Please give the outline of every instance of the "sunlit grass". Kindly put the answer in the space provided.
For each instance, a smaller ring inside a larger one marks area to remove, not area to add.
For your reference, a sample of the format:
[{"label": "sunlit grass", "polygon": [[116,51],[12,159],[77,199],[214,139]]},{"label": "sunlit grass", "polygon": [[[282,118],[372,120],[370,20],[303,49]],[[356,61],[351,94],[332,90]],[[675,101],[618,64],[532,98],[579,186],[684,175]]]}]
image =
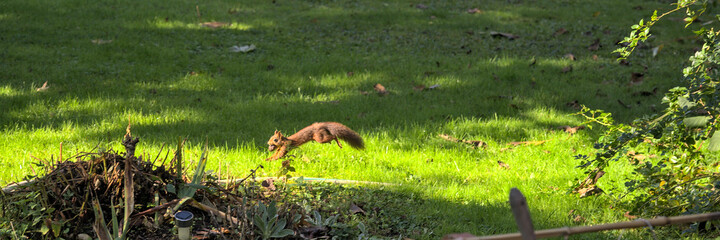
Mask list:
[{"label": "sunlit grass", "polygon": [[[243,177],[260,164],[259,176],[275,176],[282,162],[267,162],[266,140],[275,129],[290,134],[316,121],[339,121],[358,131],[367,143],[366,151],[312,143],[291,152],[297,176],[384,182],[401,184],[389,190],[407,192],[429,200],[423,206],[408,206],[408,211],[432,219],[433,239],[450,232],[501,233],[516,231],[506,200],[509,189],[516,186],[526,194],[538,229],[624,220],[622,210],[610,209],[612,197],[579,199],[567,192],[570,184],[583,175],[573,155],[588,154],[601,129],[584,130],[570,136],[558,127],[580,125],[576,103],[611,111],[621,122],[658,111],[661,94],[640,98],[632,93],[657,87],[660,93],[676,84],[686,54],[694,45],[673,40],[683,32],[662,30],[657,37],[667,48],[654,58],[643,48],[629,66],[619,65],[610,52],[632,24],[646,12],[634,10],[635,3],[623,2],[523,1],[519,3],[446,1],[430,3],[423,10],[416,2],[300,1],[231,1],[163,3],[158,1],[77,4],[73,2],[13,1],[0,2],[0,80],[0,183],[19,181],[27,174],[36,174],[35,159],[57,159],[61,151],[64,159],[80,152],[107,149],[123,150],[119,143],[129,122],[141,141],[137,151],[146,158],[164,157],[180,136],[188,139],[187,159],[197,159],[206,140],[211,144],[208,168],[224,178]],[[478,149],[439,138],[439,134],[487,142],[487,147]],[[622,174],[607,174],[601,188],[622,188]],[[245,54],[228,51],[232,45],[256,44],[257,50]],[[628,85],[631,72],[647,72],[643,85]],[[520,36],[513,40],[489,35],[492,30]],[[380,97],[372,87],[380,82],[390,93]],[[567,215],[573,209],[587,220],[577,223]],[[230,24],[219,28],[202,27],[211,20]],[[642,2],[644,10],[665,6],[654,1]],[[587,49],[597,38],[603,45],[597,52]],[[613,165],[612,172],[627,172],[622,162]],[[36,91],[46,80],[49,84],[47,91]],[[470,14],[466,10],[479,7],[482,13]],[[554,35],[562,27],[567,33]],[[617,237],[616,232],[600,237]],[[539,143],[514,145],[523,141]]]}]

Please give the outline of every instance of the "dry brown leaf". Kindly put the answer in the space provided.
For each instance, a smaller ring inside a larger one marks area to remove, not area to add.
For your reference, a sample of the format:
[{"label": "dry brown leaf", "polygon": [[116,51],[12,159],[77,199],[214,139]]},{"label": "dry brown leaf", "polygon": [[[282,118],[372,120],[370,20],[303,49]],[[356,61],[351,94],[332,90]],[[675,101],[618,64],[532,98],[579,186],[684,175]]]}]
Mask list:
[{"label": "dry brown leaf", "polygon": [[421,85],[417,85],[413,86],[413,90],[418,91],[422,91],[426,89],[426,87],[424,85],[420,84]]},{"label": "dry brown leaf", "polygon": [[487,143],[482,141],[476,140],[470,140],[458,139],[447,134],[439,134],[439,138],[440,137],[448,141],[450,141],[468,144],[473,146],[473,148],[483,148],[487,146]]},{"label": "dry brown leaf", "polygon": [[540,141],[530,141],[512,142],[508,143],[508,145],[518,146],[519,145],[540,145],[551,140],[542,140]]},{"label": "dry brown leaf", "polygon": [[497,162],[499,166],[505,169],[510,169],[510,166],[504,162],[499,160]]},{"label": "dry brown leaf", "polygon": [[495,37],[502,37],[506,38],[510,40],[513,40],[519,38],[519,36],[513,34],[500,32],[492,31],[489,32],[490,36]]},{"label": "dry brown leaf", "polygon": [[644,74],[642,73],[634,72],[632,73],[631,74],[631,78],[630,85],[639,85],[643,83],[644,79]]},{"label": "dry brown leaf", "polygon": [[37,93],[38,92],[42,92],[45,91],[49,89],[48,83],[46,80],[40,88],[36,88]]},{"label": "dry brown leaf", "polygon": [[566,34],[567,32],[568,34],[568,30],[564,28],[561,28],[557,30],[553,33],[553,36],[557,36]]},{"label": "dry brown leaf", "polygon": [[218,28],[223,27],[229,25],[228,23],[222,22],[204,22],[206,23],[202,23],[201,26],[211,28]]},{"label": "dry brown leaf", "polygon": [[625,103],[619,99],[616,101],[622,106],[628,109],[632,108],[632,106]]},{"label": "dry brown leaf", "polygon": [[379,83],[378,83],[374,85],[374,90],[381,96],[387,95],[388,93],[385,87]]},{"label": "dry brown leaf", "polygon": [[628,214],[631,212],[627,211],[626,212],[625,214],[624,212],[624,217],[628,218],[628,219],[632,220],[638,217],[636,216]]},{"label": "dry brown leaf", "polygon": [[267,189],[271,191],[275,191],[276,189],[275,185],[274,184],[274,180],[272,179],[266,179],[262,181],[261,186],[266,188]]},{"label": "dry brown leaf", "polygon": [[598,37],[592,44],[588,46],[588,50],[592,51],[596,51],[600,49],[601,45],[600,43],[600,39]]},{"label": "dry brown leaf", "polygon": [[570,107],[574,109],[578,110],[582,107],[581,106],[578,101],[579,100],[574,100],[574,101],[566,103],[566,106]]},{"label": "dry brown leaf", "polygon": [[113,42],[113,40],[96,39],[92,39],[91,41],[93,44],[102,45],[100,44],[105,44]]},{"label": "dry brown leaf", "polygon": [[473,9],[468,9],[467,12],[471,14],[480,14],[484,12],[478,8],[471,8]]},{"label": "dry brown leaf", "polygon": [[595,61],[597,61],[599,59],[598,55],[592,55],[592,59]]},{"label": "dry brown leaf", "polygon": [[364,215],[365,213],[365,211],[361,208],[358,206],[354,204],[353,203],[350,207],[350,213],[353,214],[360,213]]},{"label": "dry brown leaf", "polygon": [[575,61],[576,59],[577,58],[573,55],[575,54],[569,53],[565,55],[564,56],[564,57],[572,61]]},{"label": "dry brown leaf", "polygon": [[575,134],[578,130],[581,130],[585,128],[585,126],[578,126],[574,127],[568,126],[561,126],[557,128],[563,129],[563,130],[571,135]]},{"label": "dry brown leaf", "polygon": [[631,95],[634,96],[642,96],[644,97],[653,96],[657,94],[658,88],[656,87],[651,91],[641,91],[635,92]]}]

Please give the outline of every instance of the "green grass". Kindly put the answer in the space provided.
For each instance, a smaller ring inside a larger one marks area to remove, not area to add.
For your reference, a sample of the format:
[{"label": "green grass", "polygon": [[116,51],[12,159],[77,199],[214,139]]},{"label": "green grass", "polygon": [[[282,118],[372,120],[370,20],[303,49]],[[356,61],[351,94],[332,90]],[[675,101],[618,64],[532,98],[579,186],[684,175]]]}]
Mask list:
[{"label": "green grass", "polygon": [[[298,176],[400,183],[403,187],[393,190],[417,195],[426,201],[407,209],[433,220],[433,238],[452,232],[469,232],[480,235],[516,231],[506,200],[510,188],[518,187],[527,197],[537,229],[625,220],[621,209],[611,209],[610,197],[579,199],[567,193],[570,183],[583,175],[572,155],[589,153],[598,130],[569,135],[556,127],[580,124],[571,101],[612,112],[617,119],[625,122],[663,108],[659,101],[664,91],[680,83],[682,65],[698,42],[692,39],[676,40],[691,35],[678,21],[666,21],[654,28],[654,37],[646,48],[639,48],[628,66],[617,64],[611,52],[633,24],[656,9],[670,9],[657,1],[521,1],[515,5],[504,1],[456,1],[425,3],[427,9],[416,8],[412,1],[227,1],[166,3],[161,1],[6,0],[0,4],[0,184],[16,181],[33,172],[33,161],[59,156],[61,143],[64,158],[96,147],[120,149],[119,141],[130,118],[134,135],[141,137],[140,152],[154,158],[164,143],[172,146],[179,136],[189,138],[188,156],[198,159],[201,143],[208,139],[211,146],[209,167],[225,176],[243,176],[260,163],[266,167],[258,174],[273,177],[281,161],[267,163],[266,141],[275,129],[290,133],[317,121],[339,121],[359,132],[368,143],[365,151],[311,143],[293,152]],[[486,149],[475,149],[438,138],[439,133],[488,142]],[[257,50],[246,54],[229,52],[232,45],[256,44]],[[621,176],[608,174],[601,188],[621,187]],[[507,149],[512,141],[549,141],[539,146],[523,146]],[[199,26],[208,21],[230,22],[228,27],[213,29]],[[516,40],[490,37],[490,30],[518,35]],[[646,73],[641,85],[630,85],[631,72]],[[385,86],[391,94],[380,97],[372,89],[377,82]],[[650,91],[657,86],[659,94],[650,97],[634,96],[637,91]],[[567,215],[573,209],[587,220],[577,224]],[[420,92],[412,89],[420,84],[439,88]],[[598,38],[602,47],[596,52],[587,49]],[[649,48],[662,45],[662,50],[653,58]],[[35,92],[46,80],[50,88],[45,92]],[[468,14],[466,9],[481,8],[481,14]],[[510,169],[499,168],[497,160],[510,164]],[[564,56],[570,52],[578,59],[573,61]],[[567,34],[552,35],[562,27]],[[628,172],[619,163],[616,172]],[[113,41],[94,45],[96,39]],[[564,74],[562,69],[571,65],[573,70]]]}]

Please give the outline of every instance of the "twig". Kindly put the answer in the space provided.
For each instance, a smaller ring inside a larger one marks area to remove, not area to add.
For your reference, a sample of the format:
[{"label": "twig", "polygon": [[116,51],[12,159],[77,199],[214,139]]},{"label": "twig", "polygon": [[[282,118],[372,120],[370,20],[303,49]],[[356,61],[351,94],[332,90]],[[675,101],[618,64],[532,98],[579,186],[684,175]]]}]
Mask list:
[{"label": "twig", "polygon": [[130,217],[132,218],[136,218],[134,217],[145,215],[159,211],[167,208],[179,202],[181,200],[179,199],[174,199],[174,200],[152,208],[135,214]]}]

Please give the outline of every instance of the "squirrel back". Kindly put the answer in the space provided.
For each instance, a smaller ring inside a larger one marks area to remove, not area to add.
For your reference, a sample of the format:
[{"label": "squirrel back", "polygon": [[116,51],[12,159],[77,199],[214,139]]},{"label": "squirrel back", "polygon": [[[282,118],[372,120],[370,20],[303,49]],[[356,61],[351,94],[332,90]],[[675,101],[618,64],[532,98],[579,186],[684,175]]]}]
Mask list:
[{"label": "squirrel back", "polygon": [[360,135],[348,127],[342,124],[335,122],[326,122],[324,126],[325,126],[332,135],[346,142],[356,149],[364,149],[364,142]]},{"label": "squirrel back", "polygon": [[335,122],[316,122],[302,129],[296,133],[288,137],[284,137],[279,131],[275,131],[275,133],[268,142],[268,150],[273,151],[278,150],[269,158],[265,160],[269,161],[278,159],[283,157],[292,149],[311,141],[315,141],[321,143],[328,143],[335,140],[338,146],[342,148],[339,139],[347,143],[352,147],[356,149],[364,149],[364,141],[360,135],[345,125]]}]

